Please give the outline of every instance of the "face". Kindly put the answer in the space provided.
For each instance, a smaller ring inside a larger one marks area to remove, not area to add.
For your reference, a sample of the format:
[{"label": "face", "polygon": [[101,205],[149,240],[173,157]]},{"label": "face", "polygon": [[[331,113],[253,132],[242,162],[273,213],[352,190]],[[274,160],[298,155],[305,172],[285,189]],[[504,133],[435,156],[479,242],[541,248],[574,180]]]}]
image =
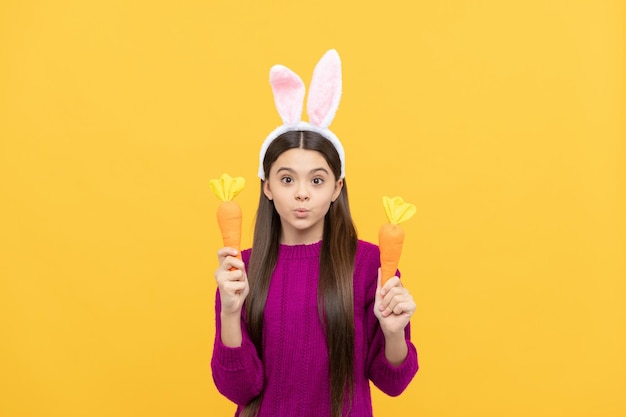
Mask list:
[{"label": "face", "polygon": [[338,198],[343,186],[343,180],[337,180],[322,154],[316,151],[296,148],[283,152],[271,166],[268,178],[264,184],[263,190],[268,199],[272,200],[281,220],[282,230],[281,243],[293,245],[314,243],[322,239],[323,233],[324,218],[329,209],[331,202]]}]

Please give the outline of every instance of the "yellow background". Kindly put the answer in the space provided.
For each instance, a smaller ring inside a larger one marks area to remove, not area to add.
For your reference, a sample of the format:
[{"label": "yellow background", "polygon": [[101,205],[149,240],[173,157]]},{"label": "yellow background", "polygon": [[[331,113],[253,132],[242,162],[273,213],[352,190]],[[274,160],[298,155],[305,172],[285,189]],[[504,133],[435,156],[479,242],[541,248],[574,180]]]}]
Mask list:
[{"label": "yellow background", "polygon": [[212,351],[215,251],[221,245],[214,216],[217,203],[207,183],[224,172],[247,178],[249,184],[238,199],[245,211],[244,244],[249,245],[258,193],[257,154],[261,139],[279,123],[268,83],[268,68],[279,61],[298,72],[308,84],[314,65],[327,48],[337,48],[343,60],[344,94],[333,128],[345,144],[351,204],[361,237],[373,241],[384,216],[381,195],[400,195],[418,206],[417,216],[405,223],[407,238],[400,269],[419,306],[412,323],[422,369],[401,398],[387,398],[376,391],[373,404],[377,416],[626,416],[626,171],[625,7],[623,1],[406,1],[402,2],[276,1],[60,1],[3,0],[0,11],[0,417],[153,416],[229,416],[235,408],[213,386],[209,363]]}]

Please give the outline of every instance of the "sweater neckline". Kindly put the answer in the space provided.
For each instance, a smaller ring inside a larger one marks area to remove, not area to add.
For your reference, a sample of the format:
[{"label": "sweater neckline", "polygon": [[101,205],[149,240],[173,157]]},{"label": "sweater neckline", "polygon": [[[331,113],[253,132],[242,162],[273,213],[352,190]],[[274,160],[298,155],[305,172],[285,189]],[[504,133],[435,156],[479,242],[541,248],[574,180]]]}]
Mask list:
[{"label": "sweater neckline", "polygon": [[297,244],[295,245],[279,244],[279,257],[291,259],[302,258],[319,257],[321,250],[322,240],[311,244]]}]

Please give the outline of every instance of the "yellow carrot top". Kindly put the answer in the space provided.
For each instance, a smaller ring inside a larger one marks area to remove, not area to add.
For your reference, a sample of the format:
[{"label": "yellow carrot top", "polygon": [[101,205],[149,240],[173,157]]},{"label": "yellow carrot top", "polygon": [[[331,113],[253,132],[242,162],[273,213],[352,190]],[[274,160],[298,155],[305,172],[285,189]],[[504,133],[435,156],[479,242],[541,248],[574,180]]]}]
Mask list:
[{"label": "yellow carrot top", "polygon": [[405,202],[402,198],[397,196],[392,198],[384,196],[383,201],[384,208],[390,223],[393,224],[398,224],[407,220],[413,216],[416,212],[416,208],[413,204]]},{"label": "yellow carrot top", "polygon": [[219,179],[210,179],[210,186],[214,194],[223,202],[227,201],[231,201],[234,197],[242,191],[245,185],[245,179],[242,177],[237,177],[233,178],[224,172]]}]

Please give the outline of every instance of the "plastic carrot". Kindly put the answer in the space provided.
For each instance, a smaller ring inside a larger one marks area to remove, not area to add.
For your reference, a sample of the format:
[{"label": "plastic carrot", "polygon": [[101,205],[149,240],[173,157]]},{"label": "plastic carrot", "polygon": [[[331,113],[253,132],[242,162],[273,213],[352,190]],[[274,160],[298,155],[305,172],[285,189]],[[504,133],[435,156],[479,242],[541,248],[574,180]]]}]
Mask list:
[{"label": "plastic carrot", "polygon": [[210,185],[213,192],[222,202],[217,209],[217,220],[222,236],[224,246],[235,248],[238,252],[237,257],[241,259],[240,251],[242,219],[242,212],[241,208],[237,202],[232,199],[244,188],[245,182],[243,177],[232,178],[227,174],[222,174],[220,178],[210,180]]},{"label": "plastic carrot", "polygon": [[379,241],[381,268],[382,286],[386,283],[388,279],[396,275],[404,241],[404,232],[398,224],[407,220],[415,214],[416,208],[413,204],[407,203],[400,197],[383,197],[383,203],[389,222],[390,223],[383,224],[379,230]]}]

